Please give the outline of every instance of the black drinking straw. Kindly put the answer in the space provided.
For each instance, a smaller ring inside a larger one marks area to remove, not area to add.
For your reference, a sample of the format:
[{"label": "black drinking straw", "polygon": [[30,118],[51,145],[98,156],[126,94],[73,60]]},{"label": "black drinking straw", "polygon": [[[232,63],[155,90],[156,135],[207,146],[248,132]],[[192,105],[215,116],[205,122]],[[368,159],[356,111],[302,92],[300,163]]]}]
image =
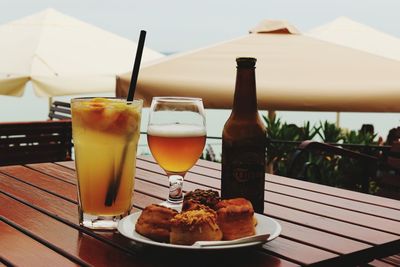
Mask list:
[{"label": "black drinking straw", "polygon": [[[141,30],[138,44],[132,74],[127,99],[127,101],[133,101],[139,72],[141,61],[145,40],[146,35],[146,31]],[[122,172],[127,152],[128,144],[129,140],[127,142],[124,146],[121,159],[116,177],[115,179],[111,179],[108,188],[105,201],[105,206],[111,206],[113,202],[115,202],[120,184],[121,180]],[[114,172],[110,175],[114,176]],[[128,139],[130,140],[130,135]]]},{"label": "black drinking straw", "polygon": [[132,73],[130,85],[127,98],[127,101],[131,101],[133,100],[137,82],[140,67],[141,61],[144,45],[146,35],[146,31],[142,30],[141,30],[140,34],[139,41],[137,48],[134,65]]}]

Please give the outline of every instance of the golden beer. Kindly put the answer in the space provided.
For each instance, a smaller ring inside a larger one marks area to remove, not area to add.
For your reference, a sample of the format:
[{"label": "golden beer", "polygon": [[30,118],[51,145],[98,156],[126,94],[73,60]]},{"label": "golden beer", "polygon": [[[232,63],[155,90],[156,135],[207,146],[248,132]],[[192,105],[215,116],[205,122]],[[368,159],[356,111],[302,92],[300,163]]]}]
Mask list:
[{"label": "golden beer", "polygon": [[126,101],[114,99],[94,98],[73,100],[71,105],[72,115],[73,136],[75,151],[75,158],[79,192],[80,217],[84,217],[85,214],[96,216],[116,216],[125,214],[131,210],[135,171],[135,165],[138,139],[140,134],[141,102],[136,101],[128,105]]},{"label": "golden beer", "polygon": [[206,139],[206,133],[204,128],[196,125],[180,124],[172,124],[168,125],[149,125],[147,133],[148,143],[153,156],[161,167],[168,173],[182,174],[189,170],[197,161],[202,153]]}]

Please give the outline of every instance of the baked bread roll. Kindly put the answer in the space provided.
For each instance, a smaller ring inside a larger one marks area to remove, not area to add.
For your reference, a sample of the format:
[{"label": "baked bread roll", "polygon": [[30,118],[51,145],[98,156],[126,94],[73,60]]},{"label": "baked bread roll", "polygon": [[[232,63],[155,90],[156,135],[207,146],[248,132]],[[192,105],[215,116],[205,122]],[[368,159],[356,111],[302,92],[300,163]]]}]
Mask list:
[{"label": "baked bread roll", "polygon": [[215,205],[220,201],[220,199],[218,191],[216,191],[209,189],[210,190],[195,189],[194,191],[190,191],[184,195],[184,202],[190,200],[192,200],[204,205],[205,205],[213,209],[215,209]]},{"label": "baked bread roll", "polygon": [[197,209],[183,212],[174,216],[171,220],[172,225],[170,235],[170,244],[191,245],[198,241],[217,241],[222,239],[222,233],[216,222],[216,214],[213,210]]},{"label": "baked bread roll", "polygon": [[216,216],[216,212],[214,210],[207,206],[199,203],[200,202],[190,199],[189,200],[185,200],[182,205],[182,212],[186,211],[195,210],[205,210],[212,213]]},{"label": "baked bread roll", "polygon": [[153,204],[146,207],[142,212],[136,223],[135,227],[135,231],[142,235],[151,239],[155,241],[162,242],[169,242],[170,236],[171,224],[170,220],[178,213],[177,211],[160,205]]},{"label": "baked bread roll", "polygon": [[251,202],[246,199],[242,198],[234,198],[220,201],[216,206],[217,214],[217,222],[223,233],[223,240],[231,240],[253,235],[255,234],[255,226],[256,222],[254,219],[254,211]]}]

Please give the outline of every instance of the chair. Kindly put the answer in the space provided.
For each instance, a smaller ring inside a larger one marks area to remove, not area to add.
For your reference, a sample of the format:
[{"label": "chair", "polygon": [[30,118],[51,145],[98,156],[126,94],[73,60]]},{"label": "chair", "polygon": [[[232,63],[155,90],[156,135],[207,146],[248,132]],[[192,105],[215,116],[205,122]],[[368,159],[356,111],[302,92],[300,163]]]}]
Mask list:
[{"label": "chair", "polygon": [[380,191],[377,191],[378,195],[384,196],[400,200],[400,141],[394,141],[389,152],[385,155],[383,165],[379,168],[378,173],[379,181],[381,186]]},{"label": "chair", "polygon": [[16,164],[62,161],[71,160],[72,140],[72,135],[71,120],[48,121],[15,123],[0,123],[0,166]]},{"label": "chair", "polygon": [[59,120],[64,120],[71,119],[71,108],[70,103],[58,101],[54,101],[51,105],[48,116],[50,120],[58,119]]},{"label": "chair", "polygon": [[[332,145],[313,141],[304,141],[298,147],[289,160],[287,176],[299,179],[310,180],[310,176],[317,177],[317,182],[321,182],[321,176],[323,176],[321,166],[317,165],[323,161],[314,160],[319,156],[332,161],[336,168],[340,165],[341,169],[345,169],[343,174],[344,178],[342,182],[341,186],[347,189],[356,190],[366,193],[374,193],[381,196],[400,199],[400,142],[394,142],[392,146],[385,146],[381,148],[375,147],[375,150],[369,151],[372,154],[363,153]],[[376,185],[371,191],[371,183]]]}]

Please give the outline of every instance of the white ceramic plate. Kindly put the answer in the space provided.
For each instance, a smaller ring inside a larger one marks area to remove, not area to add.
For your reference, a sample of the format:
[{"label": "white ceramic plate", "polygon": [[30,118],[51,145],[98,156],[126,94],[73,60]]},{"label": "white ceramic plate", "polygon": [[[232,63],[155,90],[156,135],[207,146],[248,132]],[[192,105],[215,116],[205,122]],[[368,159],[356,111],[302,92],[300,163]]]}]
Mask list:
[{"label": "white ceramic plate", "polygon": [[[258,245],[264,243],[260,241],[244,243],[227,245],[223,245],[202,247],[198,247],[182,245],[177,245],[159,242],[151,240],[148,238],[141,235],[135,231],[135,224],[141,213],[142,212],[136,212],[124,218],[119,222],[118,226],[118,230],[122,235],[139,243],[167,248],[204,250],[225,249],[244,247]],[[279,223],[273,219],[263,215],[259,214],[254,214],[258,222],[256,228],[256,234],[270,234],[270,235],[267,241],[268,242],[278,237],[281,231],[281,227]]]}]

